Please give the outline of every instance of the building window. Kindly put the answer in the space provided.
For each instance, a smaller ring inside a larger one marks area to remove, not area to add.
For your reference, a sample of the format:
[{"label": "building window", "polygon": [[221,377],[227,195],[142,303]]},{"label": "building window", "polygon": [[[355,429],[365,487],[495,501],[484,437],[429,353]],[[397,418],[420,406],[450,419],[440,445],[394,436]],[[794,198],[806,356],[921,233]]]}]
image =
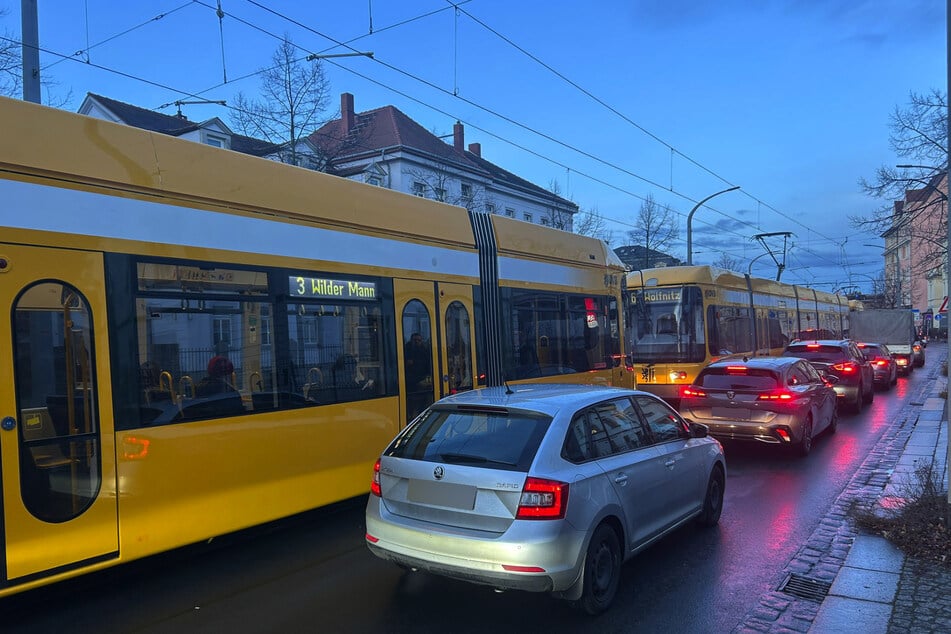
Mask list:
[{"label": "building window", "polygon": [[530,213],[524,213],[523,216],[523,220],[526,222],[532,223],[533,221],[533,215]]},{"label": "building window", "polygon": [[506,208],[505,213],[506,216],[510,218],[515,218],[516,214],[515,210],[511,208]]},{"label": "building window", "polygon": [[206,134],[204,139],[204,143],[211,146],[221,148],[227,149],[228,147],[227,139],[225,137],[208,134]]},{"label": "building window", "polygon": [[426,187],[425,183],[416,180],[413,184],[413,189],[412,193],[417,196],[421,197],[425,197]]},{"label": "building window", "polygon": [[462,198],[467,199],[472,199],[472,185],[467,183],[462,183],[461,188],[461,194]]},{"label": "building window", "polygon": [[222,317],[214,317],[213,322],[213,335],[212,342],[216,350],[221,348],[228,349],[232,341],[231,318],[227,316]]},{"label": "building window", "polygon": [[446,189],[438,187],[434,188],[435,198],[438,201],[446,201]]},{"label": "building window", "polygon": [[496,207],[493,203],[488,203],[485,205],[485,209],[486,213],[491,214],[495,214],[496,212]]},{"label": "building window", "polygon": [[544,216],[541,220],[541,224],[544,226],[551,226],[551,222],[549,218],[545,217]]},{"label": "building window", "polygon": [[369,177],[368,177],[366,183],[375,186],[381,186],[382,182],[380,178],[376,176],[371,176]]}]

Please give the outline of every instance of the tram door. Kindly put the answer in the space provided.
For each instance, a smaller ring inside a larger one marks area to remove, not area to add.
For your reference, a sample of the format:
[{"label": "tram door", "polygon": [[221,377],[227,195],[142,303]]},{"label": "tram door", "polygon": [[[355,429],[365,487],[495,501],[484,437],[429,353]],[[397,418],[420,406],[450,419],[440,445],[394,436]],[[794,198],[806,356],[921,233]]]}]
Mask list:
[{"label": "tram door", "polygon": [[108,339],[101,254],[0,244],[0,377],[0,476],[2,480],[2,585],[11,585],[117,556],[118,534],[114,439],[108,361]]},{"label": "tram door", "polygon": [[401,343],[401,392],[404,396],[401,426],[405,425],[437,399],[450,394],[473,388],[475,374],[472,293],[471,286],[412,280],[394,280],[394,291],[397,309],[397,334]]}]

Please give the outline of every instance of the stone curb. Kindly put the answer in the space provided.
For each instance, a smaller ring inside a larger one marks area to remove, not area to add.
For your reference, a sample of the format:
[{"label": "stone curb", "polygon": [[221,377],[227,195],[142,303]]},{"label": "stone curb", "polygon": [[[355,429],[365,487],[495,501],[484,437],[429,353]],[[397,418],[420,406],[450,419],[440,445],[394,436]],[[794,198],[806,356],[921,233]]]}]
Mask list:
[{"label": "stone curb", "polygon": [[[941,363],[931,365],[927,381],[921,383],[845,487],[817,528],[776,579],[773,587],[778,588],[789,575],[794,573],[832,583],[841,569],[858,532],[848,516],[849,509],[856,503],[875,503],[882,494],[914,428],[926,396],[934,389]],[[761,597],[759,604],[750,610],[732,632],[736,634],[808,632],[817,616],[821,604],[774,590]]]}]

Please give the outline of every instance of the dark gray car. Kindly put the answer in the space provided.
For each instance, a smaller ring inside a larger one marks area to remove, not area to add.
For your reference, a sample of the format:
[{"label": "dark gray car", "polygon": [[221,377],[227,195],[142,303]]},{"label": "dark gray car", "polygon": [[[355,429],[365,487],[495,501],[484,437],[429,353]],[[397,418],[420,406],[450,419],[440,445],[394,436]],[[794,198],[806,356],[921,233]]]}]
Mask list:
[{"label": "dark gray car", "polygon": [[834,434],[837,424],[836,394],[832,386],[836,379],[822,376],[807,360],[791,357],[758,357],[747,359],[718,361],[709,365],[701,371],[693,384],[681,391],[680,410],[687,419],[708,425],[710,434],[722,440],[750,441],[795,448],[803,456],[810,452],[814,437],[826,430]]}]

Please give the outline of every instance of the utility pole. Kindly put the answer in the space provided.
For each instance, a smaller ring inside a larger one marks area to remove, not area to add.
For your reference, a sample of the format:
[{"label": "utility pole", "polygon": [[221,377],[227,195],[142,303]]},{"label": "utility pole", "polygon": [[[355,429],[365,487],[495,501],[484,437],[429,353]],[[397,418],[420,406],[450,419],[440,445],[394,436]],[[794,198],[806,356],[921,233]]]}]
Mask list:
[{"label": "utility pole", "polygon": [[38,21],[37,0],[21,0],[22,61],[23,99],[29,102],[41,104],[39,54]]}]

